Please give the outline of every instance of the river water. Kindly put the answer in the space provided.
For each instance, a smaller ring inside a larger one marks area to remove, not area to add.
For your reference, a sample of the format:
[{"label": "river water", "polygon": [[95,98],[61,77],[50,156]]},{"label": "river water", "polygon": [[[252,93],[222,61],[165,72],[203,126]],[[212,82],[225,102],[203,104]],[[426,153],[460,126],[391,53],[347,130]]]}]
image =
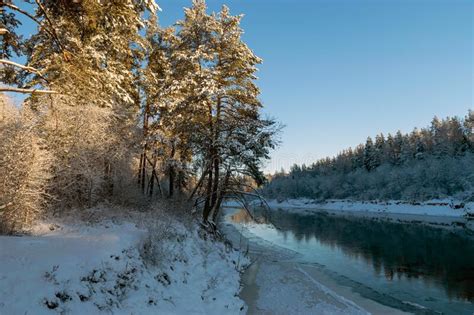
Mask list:
[{"label": "river water", "polygon": [[[348,287],[363,298],[371,300],[394,309],[416,314],[474,314],[474,237],[471,230],[436,228],[420,224],[404,224],[357,217],[335,215],[321,210],[312,214],[299,214],[281,210],[267,211],[255,209],[252,217],[243,209],[228,209],[224,220],[227,226],[232,226],[239,236],[238,240],[234,237],[233,243],[239,242],[241,246],[259,248],[250,252],[254,259],[262,256],[268,251],[272,263],[282,262],[315,267],[318,272],[341,286]],[[274,255],[280,251],[281,255]]]}]

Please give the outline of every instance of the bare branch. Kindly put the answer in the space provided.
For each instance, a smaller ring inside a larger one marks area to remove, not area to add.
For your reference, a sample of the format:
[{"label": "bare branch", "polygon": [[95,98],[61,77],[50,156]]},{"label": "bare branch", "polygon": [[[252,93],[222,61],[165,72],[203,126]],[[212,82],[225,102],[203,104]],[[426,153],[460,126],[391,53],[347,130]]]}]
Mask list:
[{"label": "bare branch", "polygon": [[196,193],[200,188],[203,182],[205,177],[209,172],[210,167],[210,163],[208,163],[203,171],[203,172],[199,180],[197,185],[196,185],[188,199],[188,201],[191,201]]},{"label": "bare branch", "polygon": [[[62,52],[66,51],[65,50],[60,41],[55,31],[52,23],[48,16],[47,16],[45,11],[44,8],[40,2],[36,0],[36,2],[44,14],[46,18],[51,29],[49,29],[45,28],[45,31],[49,34],[59,47]],[[10,3],[7,3],[1,0],[0,5],[5,6],[26,16],[41,26],[42,25],[41,21],[36,18],[36,17],[16,6]],[[9,31],[5,29],[4,29],[1,30],[6,30],[7,33]]]},{"label": "bare branch", "polygon": [[4,59],[0,59],[0,64],[5,64],[20,68],[23,70],[40,75],[41,77],[41,74],[39,70],[33,67],[23,65],[9,60]]},{"label": "bare branch", "polygon": [[5,2],[1,1],[3,2],[0,2],[0,5],[8,7],[13,10],[18,12],[26,16],[34,21],[38,24],[41,25],[41,22],[35,17],[26,11],[25,11],[18,7],[13,4]]},{"label": "bare branch", "polygon": [[0,87],[0,92],[10,92],[28,94],[59,94],[58,92],[50,90],[44,90],[32,89],[28,89],[9,87]]},{"label": "bare branch", "polygon": [[[244,197],[236,195],[232,197],[224,197],[228,199],[233,199],[240,203],[244,209],[250,217],[252,221],[257,222],[257,221],[250,210]],[[241,192],[231,190],[235,193],[239,193]]]},{"label": "bare branch", "polygon": [[41,10],[51,29],[52,34],[57,44],[63,53],[65,53],[65,50],[60,41],[54,28],[54,26],[45,9],[41,2],[39,0],[35,0],[35,1]]}]

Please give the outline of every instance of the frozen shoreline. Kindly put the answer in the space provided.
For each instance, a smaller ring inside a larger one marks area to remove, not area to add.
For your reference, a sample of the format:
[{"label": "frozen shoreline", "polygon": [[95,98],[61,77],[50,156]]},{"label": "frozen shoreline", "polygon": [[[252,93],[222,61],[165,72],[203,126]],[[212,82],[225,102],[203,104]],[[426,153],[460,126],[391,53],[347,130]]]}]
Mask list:
[{"label": "frozen shoreline", "polygon": [[381,304],[377,302],[363,297],[348,287],[341,286],[320,271],[310,266],[291,262],[264,260],[257,261],[243,275],[244,288],[240,295],[248,306],[248,314],[303,314],[346,315],[356,315],[381,314],[394,315],[409,314],[404,312]]},{"label": "frozen shoreline", "polygon": [[[249,314],[288,314],[287,304],[297,305],[296,309],[298,313],[335,314],[359,314],[364,311],[374,314],[399,314],[405,312],[417,312],[424,308],[446,311],[447,296],[442,295],[446,287],[440,286],[438,292],[429,287],[426,292],[421,282],[416,284],[415,290],[407,278],[398,285],[384,286],[385,277],[383,272],[370,278],[376,269],[372,270],[370,260],[360,259],[358,255],[350,255],[357,252],[340,250],[348,243],[341,242],[339,247],[332,238],[321,246],[317,234],[305,233],[311,225],[317,229],[322,225],[305,222],[332,222],[342,230],[351,231],[363,239],[361,232],[366,227],[369,232],[367,239],[383,239],[379,233],[372,233],[378,229],[391,236],[398,235],[396,231],[403,232],[400,239],[407,240],[407,234],[414,238],[414,244],[420,245],[420,253],[425,248],[423,241],[418,244],[414,231],[442,236],[446,235],[469,234],[473,232],[448,228],[429,227],[424,224],[396,224],[380,221],[352,219],[348,217],[333,217],[325,211],[320,216],[308,217],[308,221],[304,216],[267,212],[269,219],[255,222],[249,214],[241,208],[228,208],[225,225],[235,229],[237,236],[232,241],[241,248],[249,251],[253,263],[243,276],[244,287],[240,295],[249,307]],[[278,222],[287,219],[294,223],[295,229],[278,228]],[[404,253],[418,253],[414,245],[400,252],[395,247],[393,252],[402,253],[399,257],[405,257]],[[378,242],[363,242],[356,244],[354,248],[367,248]],[[372,257],[384,259],[392,255],[391,246],[386,246],[386,255]],[[354,230],[347,227],[352,222],[361,225],[362,229]],[[465,311],[461,302],[451,306],[459,311]],[[359,308],[347,303],[341,303],[341,297],[355,303]],[[424,297],[425,293],[434,299],[425,303]],[[405,258],[411,262],[418,258],[418,254],[413,254],[413,258]],[[403,267],[405,262],[400,260],[396,264]],[[326,287],[333,292],[329,294],[324,293]],[[289,291],[283,291],[282,286],[289,286]],[[445,242],[440,242],[440,247],[446,246]],[[446,219],[458,219],[447,217],[440,217]],[[362,211],[355,215],[364,215]],[[375,217],[381,214],[372,213]],[[406,247],[400,243],[401,249]],[[384,280],[380,283],[379,276]],[[286,298],[290,303],[285,303]]]},{"label": "frozen shoreline", "polygon": [[[239,296],[245,301],[248,307],[248,314],[305,314],[346,315],[379,314],[396,315],[407,314],[402,311],[383,305],[375,301],[362,296],[351,288],[341,285],[323,272],[318,267],[300,263],[295,258],[301,254],[291,250],[269,243],[250,233],[247,228],[255,225],[251,223],[245,224],[242,231],[237,226],[227,222],[223,227],[226,235],[234,244],[239,244],[241,250],[248,250],[252,263],[242,276],[243,288]],[[258,225],[265,229],[272,229],[273,227],[266,225]],[[243,243],[239,233],[244,233]],[[230,208],[227,213],[233,213]]]},{"label": "frozen shoreline", "polygon": [[385,202],[369,201],[333,200],[328,200],[324,202],[319,202],[314,200],[301,198],[302,199],[290,199],[280,202],[276,200],[267,200],[268,205],[273,208],[302,209],[313,209],[341,211],[362,212],[388,213],[399,214],[406,214],[432,216],[463,217],[467,213],[474,213],[474,202],[464,204],[460,201],[446,200],[435,200],[424,202],[413,203],[401,201],[389,201]]},{"label": "frozen shoreline", "polygon": [[434,200],[421,203],[412,203],[400,201],[377,202],[373,201],[330,200],[323,202],[307,199],[290,199],[285,201],[267,200],[267,204],[271,209],[287,211],[294,213],[305,214],[310,214],[323,211],[338,215],[345,215],[386,220],[390,221],[401,222],[426,223],[443,226],[459,226],[474,229],[474,224],[473,220],[468,220],[467,215],[474,216],[474,203],[472,202],[463,204],[462,202],[450,200]]}]

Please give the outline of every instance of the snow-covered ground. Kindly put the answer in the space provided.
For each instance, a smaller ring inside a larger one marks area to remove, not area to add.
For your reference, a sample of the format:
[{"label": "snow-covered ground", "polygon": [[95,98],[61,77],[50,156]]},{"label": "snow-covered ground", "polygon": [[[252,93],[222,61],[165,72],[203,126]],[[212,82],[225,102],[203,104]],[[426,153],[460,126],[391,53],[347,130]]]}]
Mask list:
[{"label": "snow-covered ground", "polygon": [[296,264],[286,263],[277,263],[266,261],[264,263],[258,262],[251,266],[257,268],[253,273],[255,285],[259,287],[257,297],[254,301],[250,300],[246,300],[250,305],[252,312],[266,314],[310,314],[333,315],[369,315],[370,313],[352,301],[343,297],[322,284],[311,276],[300,266]]},{"label": "snow-covered ground", "polygon": [[314,200],[301,198],[303,199],[291,199],[280,202],[276,200],[269,200],[268,205],[273,208],[298,209],[303,209],[308,210],[313,209],[339,211],[364,212],[384,213],[405,214],[433,216],[462,217],[469,213],[474,213],[474,202],[463,204],[461,202],[450,200],[435,200],[424,202],[414,203],[399,201],[377,202],[352,201],[346,200],[329,200],[325,202],[319,202]]},{"label": "snow-covered ground", "polygon": [[212,240],[194,224],[184,224],[167,216],[154,220],[152,215],[137,214],[143,223],[137,223],[137,220],[107,219],[91,224],[77,222],[71,223],[45,223],[37,226],[31,236],[0,236],[0,314],[111,314],[238,314],[246,311],[245,303],[237,296],[240,290],[240,272],[247,259],[223,243]]},{"label": "snow-covered ground", "polygon": [[375,314],[400,315],[405,313],[360,296],[348,287],[342,286],[310,264],[300,263],[298,259],[301,255],[297,252],[287,248],[281,247],[260,237],[262,235],[270,235],[277,232],[274,226],[270,224],[258,224],[251,222],[240,222],[230,219],[235,216],[234,210],[228,208],[225,222],[221,226],[227,237],[244,250],[249,252],[252,262],[243,275],[242,280],[244,287],[240,294],[242,298],[248,305],[249,314],[310,314],[333,315],[362,315]]}]

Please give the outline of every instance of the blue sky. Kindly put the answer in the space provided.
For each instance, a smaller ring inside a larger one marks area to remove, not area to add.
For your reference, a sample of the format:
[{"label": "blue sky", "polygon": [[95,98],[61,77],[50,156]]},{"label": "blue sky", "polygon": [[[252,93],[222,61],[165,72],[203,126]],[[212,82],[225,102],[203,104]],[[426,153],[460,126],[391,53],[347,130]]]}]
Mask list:
[{"label": "blue sky", "polygon": [[[270,172],[288,167],[295,163],[310,163],[319,158],[335,155],[341,150],[365,141],[366,137],[401,130],[407,132],[416,126],[423,127],[429,124],[433,116],[464,116],[473,105],[473,1],[374,0],[370,1],[314,0],[208,0],[209,10],[216,11],[224,4],[229,6],[233,14],[245,13],[242,25],[245,30],[244,41],[264,60],[258,75],[265,112],[285,124],[281,147],[273,153],[267,168]],[[163,10],[160,14],[161,25],[168,26],[183,17],[183,7],[190,5],[190,0],[162,0],[158,2]]]}]

